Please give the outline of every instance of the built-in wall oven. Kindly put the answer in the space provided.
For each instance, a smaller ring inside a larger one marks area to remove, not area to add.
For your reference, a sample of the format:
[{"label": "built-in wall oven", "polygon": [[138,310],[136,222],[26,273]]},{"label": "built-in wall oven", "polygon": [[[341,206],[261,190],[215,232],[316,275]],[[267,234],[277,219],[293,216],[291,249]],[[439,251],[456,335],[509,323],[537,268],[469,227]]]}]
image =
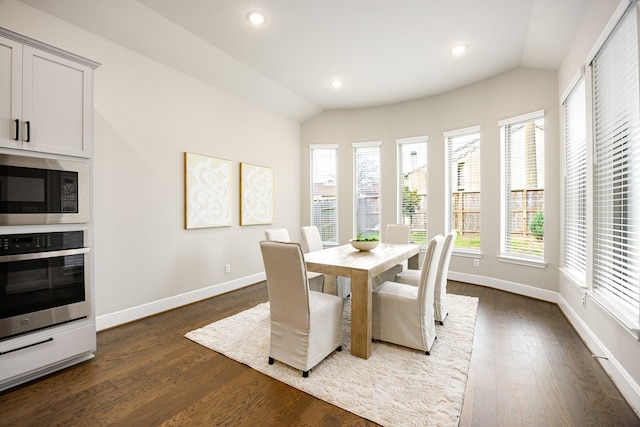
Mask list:
[{"label": "built-in wall oven", "polygon": [[0,235],[0,340],[39,329],[87,317],[91,314],[89,276],[89,247],[87,247],[87,230],[44,232]]},{"label": "built-in wall oven", "polygon": [[0,154],[0,225],[20,225],[82,223],[89,223],[89,163],[77,161],[4,154]]}]

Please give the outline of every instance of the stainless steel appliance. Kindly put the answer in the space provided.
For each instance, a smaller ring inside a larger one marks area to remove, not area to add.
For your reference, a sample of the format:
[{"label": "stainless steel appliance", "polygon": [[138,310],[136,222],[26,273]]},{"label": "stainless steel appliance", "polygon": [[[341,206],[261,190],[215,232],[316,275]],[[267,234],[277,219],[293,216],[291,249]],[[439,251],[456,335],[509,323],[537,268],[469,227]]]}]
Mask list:
[{"label": "stainless steel appliance", "polygon": [[56,224],[61,223],[87,223],[89,219],[89,165],[84,162],[4,154],[0,154],[0,225]]},{"label": "stainless steel appliance", "polygon": [[87,317],[91,312],[90,298],[89,249],[85,244],[87,240],[87,231],[63,231],[20,234],[0,235],[0,340],[39,329]]}]

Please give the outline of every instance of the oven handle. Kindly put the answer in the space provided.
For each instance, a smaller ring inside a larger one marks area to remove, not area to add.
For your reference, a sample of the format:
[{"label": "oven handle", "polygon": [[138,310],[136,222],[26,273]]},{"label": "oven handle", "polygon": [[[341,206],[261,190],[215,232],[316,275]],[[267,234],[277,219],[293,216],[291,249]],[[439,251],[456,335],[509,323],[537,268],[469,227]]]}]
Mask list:
[{"label": "oven handle", "polygon": [[85,248],[81,248],[64,250],[34,253],[0,256],[0,263],[14,262],[19,261],[42,259],[59,257],[73,255],[81,254],[85,254],[90,252],[90,248],[86,247]]}]

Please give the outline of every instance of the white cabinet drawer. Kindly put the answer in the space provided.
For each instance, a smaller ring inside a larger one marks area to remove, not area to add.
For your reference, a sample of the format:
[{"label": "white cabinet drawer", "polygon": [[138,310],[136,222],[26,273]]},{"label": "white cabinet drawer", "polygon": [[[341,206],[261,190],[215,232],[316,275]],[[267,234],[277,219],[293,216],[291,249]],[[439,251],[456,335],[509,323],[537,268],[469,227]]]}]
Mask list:
[{"label": "white cabinet drawer", "polygon": [[4,388],[1,384],[9,379],[13,383],[16,378],[24,375],[30,377],[35,373],[42,375],[59,369],[64,362],[84,355],[88,355],[96,350],[96,333],[94,323],[88,325],[56,332],[56,328],[17,338],[0,343],[0,390]]}]

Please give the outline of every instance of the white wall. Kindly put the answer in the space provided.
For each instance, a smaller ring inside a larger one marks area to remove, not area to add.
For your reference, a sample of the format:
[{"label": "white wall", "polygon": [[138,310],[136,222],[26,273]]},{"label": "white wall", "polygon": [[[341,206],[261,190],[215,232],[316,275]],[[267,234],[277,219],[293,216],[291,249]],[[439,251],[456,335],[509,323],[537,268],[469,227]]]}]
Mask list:
[{"label": "white wall", "polygon": [[[559,272],[559,306],[580,333],[593,353],[607,359],[599,358],[599,361],[634,407],[640,413],[640,344],[633,334],[592,298],[592,293],[588,291],[586,305],[582,306],[582,301],[584,290]],[[627,5],[627,0],[599,0],[591,3],[591,7],[559,71],[559,94],[566,92],[571,81],[581,67],[587,66],[586,59],[619,4]],[[591,258],[590,245],[588,247],[587,260]],[[589,152],[592,146],[589,139],[587,145]],[[562,139],[560,150],[564,150],[564,143]],[[563,166],[561,161],[560,168],[563,175]],[[587,288],[592,285],[587,283]]]},{"label": "white wall", "polygon": [[[366,109],[324,112],[302,124],[302,171],[309,171],[309,144],[339,144],[339,240],[344,243],[352,236],[352,142],[382,140],[382,224],[397,222],[397,204],[396,139],[424,135],[428,135],[429,229],[429,236],[445,232],[445,148],[443,132],[477,125],[481,126],[482,195],[481,200],[481,247],[483,255],[479,268],[474,267],[472,258],[453,256],[450,268],[466,280],[519,291],[543,298],[553,300],[557,287],[559,212],[557,76],[556,72],[520,68],[479,83],[440,95],[403,103]],[[545,109],[545,161],[546,165],[545,234],[545,257],[548,266],[544,269],[510,264],[498,261],[500,222],[500,141],[498,120]],[[310,223],[309,180],[308,173],[302,173],[301,223]]]},{"label": "white wall", "polygon": [[[136,53],[15,1],[0,1],[0,25],[9,29],[102,63],[94,75],[94,217],[95,291],[98,328],[106,327],[236,287],[261,280],[264,276],[258,242],[267,226],[239,226],[239,162],[246,162],[273,168],[275,180],[275,225],[291,228],[293,238],[300,225],[299,200],[299,125],[260,110],[218,89]],[[193,230],[184,230],[184,178],[183,155],[185,151],[233,160],[234,217],[232,227]],[[231,264],[231,274],[224,274],[224,264]]]}]

